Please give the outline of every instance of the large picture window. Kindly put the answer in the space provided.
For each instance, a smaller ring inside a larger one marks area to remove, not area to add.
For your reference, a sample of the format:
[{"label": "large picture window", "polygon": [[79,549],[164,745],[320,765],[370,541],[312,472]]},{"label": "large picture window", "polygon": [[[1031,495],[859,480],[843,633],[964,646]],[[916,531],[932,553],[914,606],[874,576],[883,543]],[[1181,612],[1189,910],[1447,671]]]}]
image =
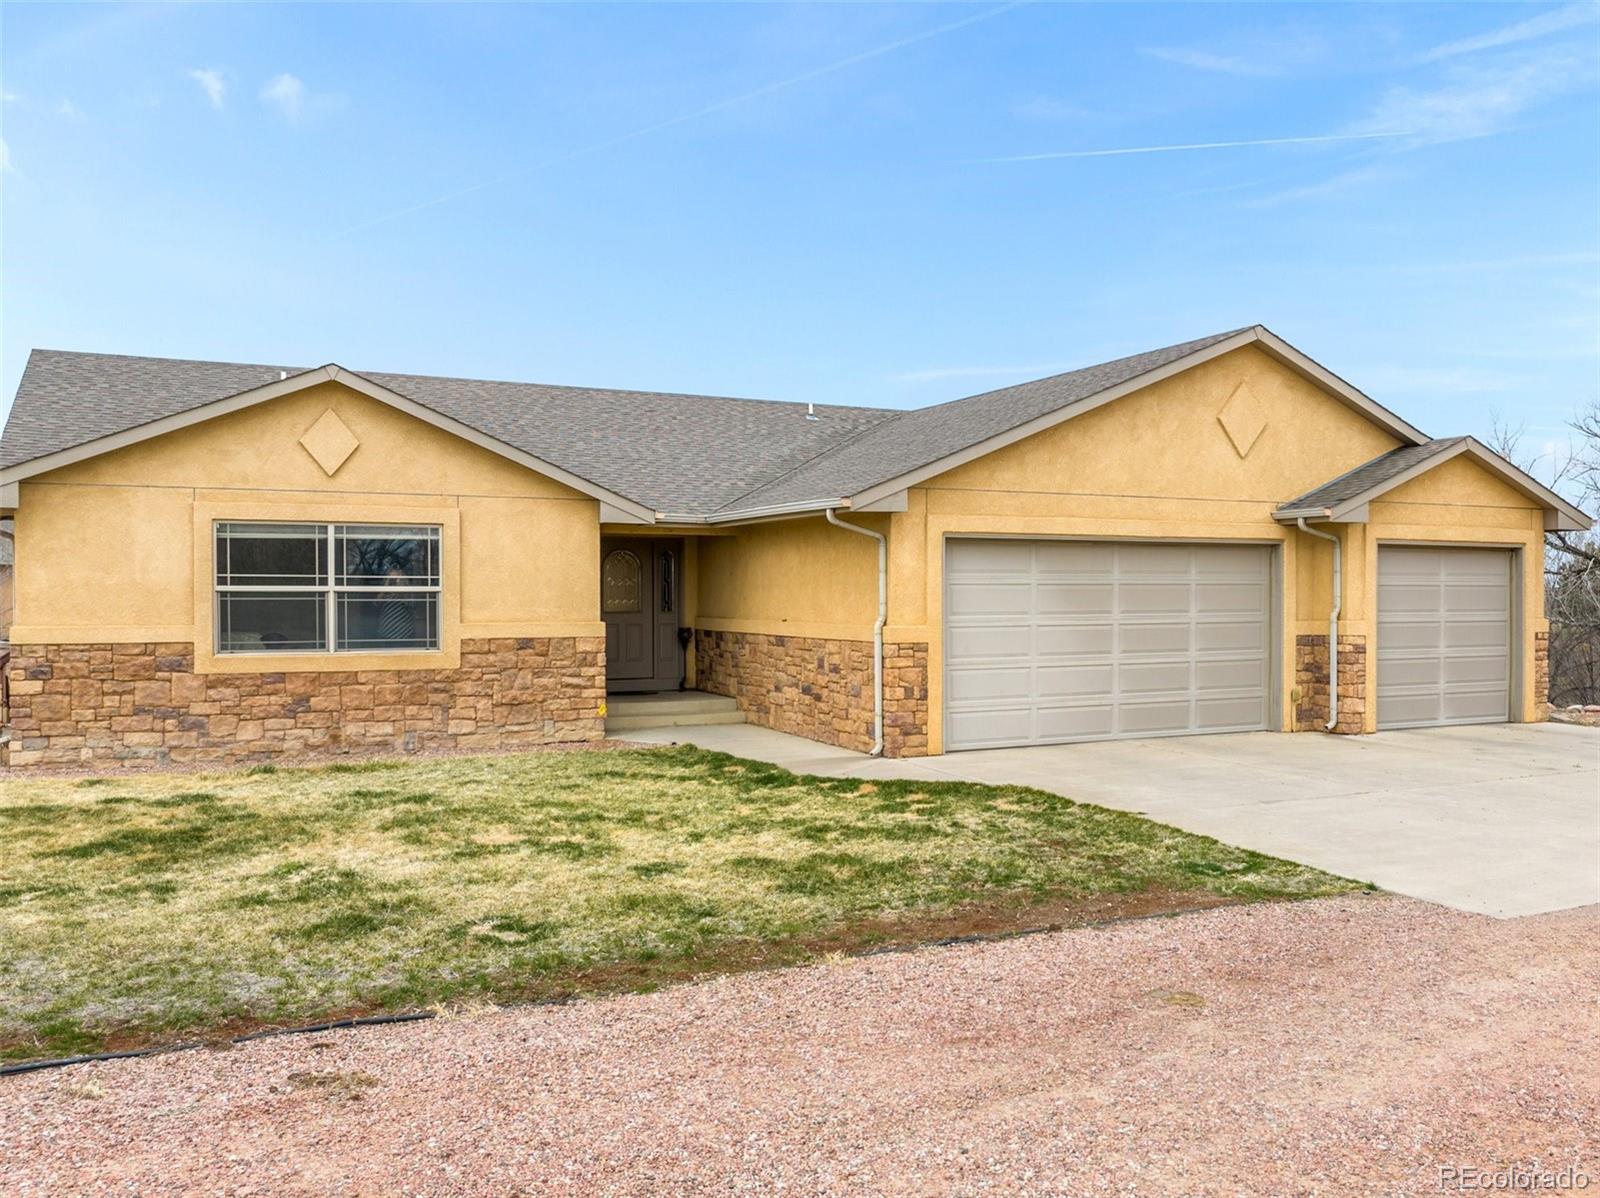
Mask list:
[{"label": "large picture window", "polygon": [[216,602],[216,644],[218,653],[283,653],[422,650],[439,649],[440,599],[440,530],[437,526],[298,523],[219,522],[215,526]]}]

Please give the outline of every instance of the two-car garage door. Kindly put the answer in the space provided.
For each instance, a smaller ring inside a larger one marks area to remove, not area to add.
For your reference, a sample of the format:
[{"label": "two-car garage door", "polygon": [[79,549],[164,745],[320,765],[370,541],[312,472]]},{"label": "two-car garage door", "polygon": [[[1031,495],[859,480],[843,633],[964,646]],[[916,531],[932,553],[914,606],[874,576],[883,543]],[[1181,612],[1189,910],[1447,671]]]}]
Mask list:
[{"label": "two-car garage door", "polygon": [[1270,551],[1266,546],[975,539],[947,543],[945,606],[945,746],[949,750],[1104,739],[1266,729],[1271,717],[1272,576]]}]

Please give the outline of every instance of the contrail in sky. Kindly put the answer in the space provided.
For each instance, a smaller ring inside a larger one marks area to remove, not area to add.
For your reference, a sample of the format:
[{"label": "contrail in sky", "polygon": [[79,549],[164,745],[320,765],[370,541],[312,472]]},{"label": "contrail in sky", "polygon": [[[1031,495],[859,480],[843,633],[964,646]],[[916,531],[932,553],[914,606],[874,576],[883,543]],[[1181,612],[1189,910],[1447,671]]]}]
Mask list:
[{"label": "contrail in sky", "polygon": [[973,164],[986,164],[1131,155],[1262,146],[1338,142],[1360,140],[1400,138],[1413,135],[1405,131],[1393,131],[1243,140],[1053,152],[967,160]]},{"label": "contrail in sky", "polygon": [[579,158],[732,108],[758,98],[800,85],[904,48],[993,18],[1022,6],[1031,0],[1013,1],[879,46],[802,73],[658,122],[627,131],[503,174],[355,224],[339,231],[344,235],[422,211]]}]

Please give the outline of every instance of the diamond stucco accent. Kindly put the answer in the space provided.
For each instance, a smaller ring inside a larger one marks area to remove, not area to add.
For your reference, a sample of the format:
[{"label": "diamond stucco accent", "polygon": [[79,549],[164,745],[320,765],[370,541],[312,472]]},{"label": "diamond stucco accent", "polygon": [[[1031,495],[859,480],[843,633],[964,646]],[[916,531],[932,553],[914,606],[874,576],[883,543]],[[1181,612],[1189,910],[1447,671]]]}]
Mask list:
[{"label": "diamond stucco accent", "polygon": [[1218,414],[1218,420],[1240,457],[1246,458],[1267,425],[1265,410],[1249,382],[1243,382],[1235,390]]},{"label": "diamond stucco accent", "polygon": [[330,478],[338,471],[359,445],[358,439],[334,411],[330,409],[322,414],[300,439],[299,443]]}]

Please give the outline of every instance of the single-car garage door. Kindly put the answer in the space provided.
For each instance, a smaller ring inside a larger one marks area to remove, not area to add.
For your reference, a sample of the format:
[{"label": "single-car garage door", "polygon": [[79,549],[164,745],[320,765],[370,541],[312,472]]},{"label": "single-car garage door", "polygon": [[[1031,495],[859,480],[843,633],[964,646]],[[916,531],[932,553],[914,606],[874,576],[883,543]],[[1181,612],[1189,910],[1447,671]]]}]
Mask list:
[{"label": "single-car garage door", "polygon": [[944,743],[951,750],[1102,739],[1265,729],[1270,717],[1271,621],[1271,551],[1263,546],[976,539],[949,541],[946,560]]},{"label": "single-car garage door", "polygon": [[1377,718],[1380,729],[1505,721],[1508,717],[1511,656],[1511,554],[1502,550],[1380,546],[1378,560]]}]

